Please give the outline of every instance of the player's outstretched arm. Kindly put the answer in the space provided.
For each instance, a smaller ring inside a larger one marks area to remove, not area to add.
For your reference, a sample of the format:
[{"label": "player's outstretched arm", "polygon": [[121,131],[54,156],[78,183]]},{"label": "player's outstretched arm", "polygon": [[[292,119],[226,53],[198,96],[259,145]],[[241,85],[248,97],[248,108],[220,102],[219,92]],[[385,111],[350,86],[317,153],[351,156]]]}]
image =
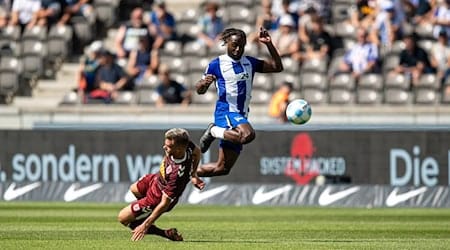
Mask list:
[{"label": "player's outstretched arm", "polygon": [[203,94],[207,91],[209,87],[216,79],[214,75],[208,74],[207,74],[200,80],[196,83],[196,90],[198,94]]},{"label": "player's outstretched arm", "polygon": [[191,173],[191,182],[194,186],[200,190],[202,190],[205,186],[205,184],[202,179],[199,178],[197,174],[197,169],[200,161],[201,153],[200,148],[197,146],[196,146],[193,153],[193,163]]},{"label": "player's outstretched arm", "polygon": [[283,67],[280,55],[279,55],[278,51],[273,44],[270,36],[269,32],[261,27],[260,29],[259,40],[262,43],[266,44],[267,47],[271,56],[271,60],[265,60],[263,66],[262,72],[265,73],[279,72],[283,71]]},{"label": "player's outstretched arm", "polygon": [[132,234],[131,240],[136,241],[142,240],[150,226],[154,224],[157,219],[167,210],[171,202],[170,198],[165,194],[163,192],[160,202],[152,212],[150,216],[146,218],[146,220],[132,231],[133,235]]}]

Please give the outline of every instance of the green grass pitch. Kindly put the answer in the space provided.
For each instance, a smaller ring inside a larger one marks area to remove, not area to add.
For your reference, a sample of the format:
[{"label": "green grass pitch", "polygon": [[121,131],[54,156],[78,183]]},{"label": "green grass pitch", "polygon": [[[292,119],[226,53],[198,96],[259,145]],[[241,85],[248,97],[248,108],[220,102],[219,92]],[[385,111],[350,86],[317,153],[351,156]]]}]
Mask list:
[{"label": "green grass pitch", "polygon": [[291,207],[273,207],[193,206],[179,205],[173,211],[162,216],[157,224],[163,228],[176,227],[184,236],[185,242],[172,242],[149,234],[141,242],[131,242],[129,230],[118,223],[116,219],[117,213],[126,204],[66,203],[0,202],[0,249],[175,249],[359,249],[450,249],[450,209],[403,209],[399,208],[385,209],[366,209]]}]

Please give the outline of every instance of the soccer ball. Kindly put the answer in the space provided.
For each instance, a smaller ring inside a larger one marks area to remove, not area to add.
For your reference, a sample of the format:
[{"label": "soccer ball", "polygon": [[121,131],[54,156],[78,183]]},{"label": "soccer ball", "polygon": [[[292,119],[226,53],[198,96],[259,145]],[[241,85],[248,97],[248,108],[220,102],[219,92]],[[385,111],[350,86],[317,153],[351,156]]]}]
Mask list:
[{"label": "soccer ball", "polygon": [[306,101],[302,99],[295,99],[289,103],[286,110],[286,114],[287,118],[291,123],[299,125],[308,122],[312,114],[312,110],[310,104]]}]

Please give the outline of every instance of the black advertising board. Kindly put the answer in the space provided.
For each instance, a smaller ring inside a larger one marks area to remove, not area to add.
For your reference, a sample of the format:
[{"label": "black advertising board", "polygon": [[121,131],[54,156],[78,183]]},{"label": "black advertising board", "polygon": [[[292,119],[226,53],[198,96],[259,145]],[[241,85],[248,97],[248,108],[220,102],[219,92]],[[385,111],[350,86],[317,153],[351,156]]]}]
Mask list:
[{"label": "black advertising board", "polygon": [[[228,176],[212,178],[213,182],[246,183],[284,183],[302,185],[313,183],[319,180],[318,176],[330,183],[348,183],[362,185],[377,184],[399,186],[430,186],[449,185],[450,151],[450,133],[446,131],[408,131],[346,130],[320,130],[316,131],[257,131],[256,140],[245,146],[240,158]],[[37,181],[78,182],[133,182],[146,173],[158,171],[163,152],[162,147],[164,130],[96,131],[63,131],[59,130],[15,131],[0,131],[0,181],[29,182]],[[203,161],[215,160],[217,156],[217,141],[203,157]],[[191,135],[196,142],[203,131],[191,130]]]}]

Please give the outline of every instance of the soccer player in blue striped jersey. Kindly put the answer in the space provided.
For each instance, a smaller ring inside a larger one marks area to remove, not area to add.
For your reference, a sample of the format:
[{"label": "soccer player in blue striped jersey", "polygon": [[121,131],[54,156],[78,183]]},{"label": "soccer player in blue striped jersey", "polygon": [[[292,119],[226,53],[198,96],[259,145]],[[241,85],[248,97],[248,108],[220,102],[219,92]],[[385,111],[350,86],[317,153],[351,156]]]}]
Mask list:
[{"label": "soccer player in blue striped jersey", "polygon": [[249,106],[254,76],[256,72],[264,73],[281,72],[283,68],[280,56],[273,44],[270,36],[268,32],[261,28],[259,38],[259,42],[265,44],[271,56],[269,60],[262,60],[249,56],[243,56],[247,39],[245,32],[239,29],[229,28],[222,32],[221,39],[226,47],[226,54],[221,55],[210,62],[201,80],[197,81],[196,88],[198,94],[204,94],[212,83],[215,83],[218,97],[214,114],[214,123],[209,124],[207,129],[200,139],[200,146],[202,153],[206,152],[215,138],[220,139],[218,158],[216,162],[207,163],[200,166],[197,172],[199,176],[206,177],[223,175],[227,175],[238,158],[243,146],[241,145],[249,143],[255,139],[255,131],[247,119],[249,110]]}]

